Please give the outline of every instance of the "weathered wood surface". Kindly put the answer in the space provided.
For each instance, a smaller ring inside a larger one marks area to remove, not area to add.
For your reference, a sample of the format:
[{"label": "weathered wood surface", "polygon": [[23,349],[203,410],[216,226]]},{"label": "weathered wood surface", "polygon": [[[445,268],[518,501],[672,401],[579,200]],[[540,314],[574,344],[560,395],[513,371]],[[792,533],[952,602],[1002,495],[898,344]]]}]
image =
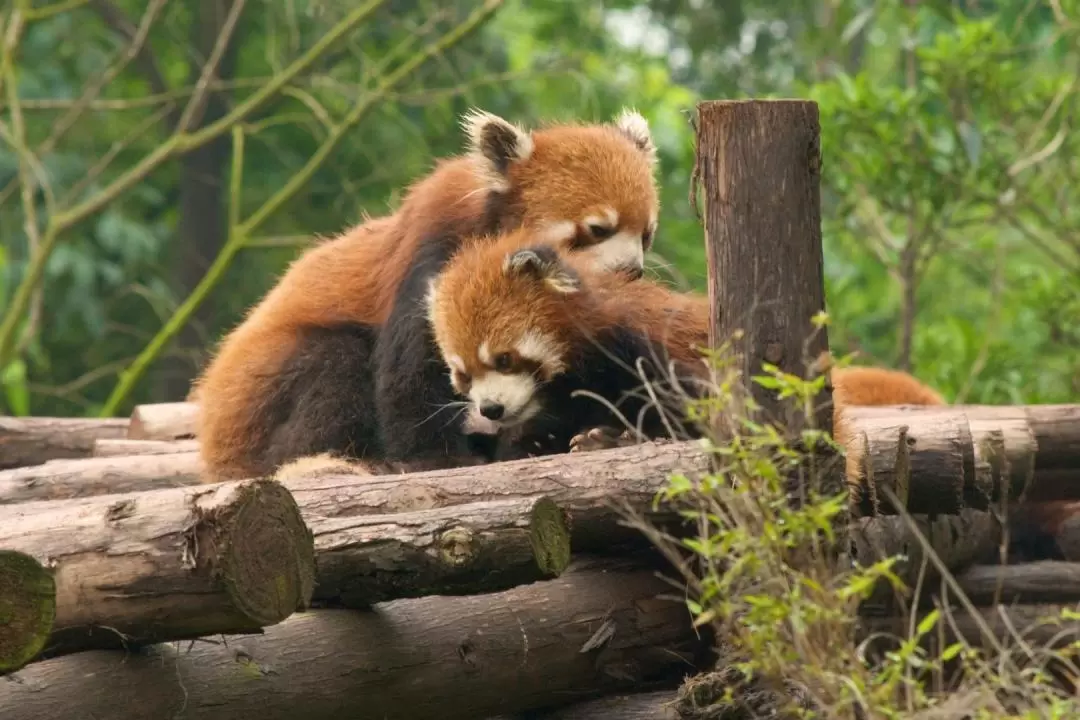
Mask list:
[{"label": "weathered wood surface", "polygon": [[289,491],[273,481],[242,481],[195,488],[168,489],[135,494],[0,506],[0,547],[27,553],[52,570],[56,585],[56,620],[45,654],[58,654],[96,647],[110,647],[227,633],[248,632],[279,622],[311,601],[314,571],[313,540]]},{"label": "weathered wood surface", "polygon": [[[939,620],[930,636],[936,638],[938,627],[944,628],[947,644],[961,638],[973,646],[984,648],[988,647],[980,622],[988,628],[993,640],[1019,653],[1023,654],[1023,647],[1018,645],[1018,635],[1030,648],[1061,648],[1080,639],[1080,624],[1073,620],[1056,620],[1065,609],[1075,612],[1075,602],[1059,604],[1042,603],[1007,606],[975,607],[979,616],[973,617],[961,607],[953,607]],[[910,637],[909,627],[910,617],[864,618],[860,624],[860,636],[867,636],[872,633],[887,633],[900,638]]]},{"label": "weathered wood surface", "polygon": [[[964,571],[991,553],[1002,537],[1000,524],[991,512],[965,509],[954,515],[910,515],[919,531],[927,540],[949,572],[954,574]],[[904,517],[897,515],[858,518],[849,532],[854,559],[865,566],[891,556],[900,555],[904,558],[895,564],[892,570],[905,584],[909,590],[915,587],[923,570],[925,554],[921,544]],[[894,592],[886,582],[882,581],[873,594],[860,608],[862,614],[877,614],[893,611]],[[926,578],[933,579],[939,577],[936,567],[927,560],[925,566]]]},{"label": "weathered wood surface", "polygon": [[136,440],[175,440],[195,437],[198,405],[188,402],[176,402],[139,405],[133,409],[126,438]]},{"label": "weathered wood surface", "polygon": [[98,439],[94,441],[91,453],[91,457],[106,457],[172,454],[198,452],[199,444],[196,439],[176,440],[133,440],[125,438],[115,439]]},{"label": "weathered wood surface", "polygon": [[141,455],[121,457],[108,457],[50,461],[43,464],[0,471],[0,506],[32,501],[68,499],[196,485],[203,467],[201,459],[196,451],[164,455]]},{"label": "weathered wood surface", "polygon": [[187,720],[232,720],[238,717],[285,720],[307,717],[340,720],[471,720],[547,706],[555,699],[566,701],[630,690],[655,680],[673,683],[695,671],[695,661],[708,643],[691,629],[686,609],[669,584],[649,571],[579,560],[564,576],[500,593],[472,596],[410,599],[381,604],[372,611],[316,610],[298,614],[256,636],[209,642],[158,645],[134,655],[96,651],[34,663],[15,674],[17,681],[0,685],[0,716],[31,720],[81,720],[92,717],[126,720],[183,717]]},{"label": "weathered wood surface", "polygon": [[1039,561],[1009,566],[991,565],[976,565],[956,577],[963,591],[974,604],[981,605],[1027,603],[1080,603],[1080,562]]},{"label": "weathered wood surface", "polygon": [[40,464],[50,460],[86,457],[90,455],[94,441],[100,438],[112,439],[125,437],[129,423],[127,419],[99,419],[32,417],[0,417],[0,469]]},{"label": "weathered wood surface", "polygon": [[[626,546],[647,543],[637,530],[623,526],[622,508],[627,506],[645,513],[651,508],[657,492],[666,486],[670,474],[679,471],[693,478],[708,470],[708,459],[695,442],[654,444],[648,443],[630,447],[503,462],[482,466],[360,478],[334,473],[283,481],[298,501],[307,522],[323,519],[408,512],[498,500],[516,500],[546,496],[567,512],[571,526],[572,547],[575,552],[613,552]],[[651,519],[664,520],[669,516],[647,513]]]},{"label": "weathered wood surface", "polygon": [[55,584],[51,572],[31,556],[11,550],[0,549],[0,676],[15,671],[30,661],[41,651],[49,637],[55,620],[56,599]]},{"label": "weathered wood surface", "polygon": [[588,701],[545,712],[531,713],[524,718],[500,718],[497,720],[679,720],[673,706],[677,698],[674,690],[652,692],[610,696]]},{"label": "weathered wood surface", "polygon": [[559,575],[570,562],[570,529],[565,513],[549,497],[498,500],[403,513],[319,519],[308,517],[315,541],[317,572],[314,600],[328,604],[361,607],[392,599],[438,595],[476,594],[503,590]]},{"label": "weathered wood surface", "polygon": [[967,419],[970,433],[977,447],[979,439],[996,430],[1001,432],[1007,464],[1008,494],[1011,501],[1080,500],[1080,404],[1067,405],[1022,405],[1012,406],[958,405],[945,408],[918,406],[860,407],[847,409],[844,414],[860,425],[866,418],[896,418],[897,424],[907,424],[914,432],[944,412],[961,414]]},{"label": "weathered wood surface", "polygon": [[[820,133],[818,104],[805,100],[725,100],[699,103],[697,110],[697,151],[695,176],[703,185],[709,299],[712,305],[711,346],[715,348],[743,333],[732,348],[741,355],[744,382],[761,373],[764,362],[804,378],[808,364],[829,349],[826,329],[813,327],[812,317],[825,309],[820,199]],[[767,416],[797,434],[804,423],[800,407],[753,383],[749,388]],[[831,429],[831,390],[824,391],[815,426]]]}]

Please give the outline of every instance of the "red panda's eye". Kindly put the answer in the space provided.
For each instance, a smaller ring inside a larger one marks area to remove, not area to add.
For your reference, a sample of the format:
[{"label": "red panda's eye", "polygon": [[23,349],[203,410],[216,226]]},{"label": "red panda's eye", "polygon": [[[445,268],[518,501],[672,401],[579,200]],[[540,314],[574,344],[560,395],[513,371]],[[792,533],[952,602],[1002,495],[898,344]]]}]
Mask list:
[{"label": "red panda's eye", "polygon": [[589,225],[588,228],[594,238],[601,240],[609,238],[615,234],[616,230],[612,227],[596,225]]},{"label": "red panda's eye", "polygon": [[500,372],[505,372],[509,371],[513,363],[511,355],[508,353],[500,353],[494,357],[494,368]]},{"label": "red panda's eye", "polygon": [[653,229],[647,229],[642,235],[642,241],[643,247],[647,250],[650,248],[652,240],[653,234]]}]

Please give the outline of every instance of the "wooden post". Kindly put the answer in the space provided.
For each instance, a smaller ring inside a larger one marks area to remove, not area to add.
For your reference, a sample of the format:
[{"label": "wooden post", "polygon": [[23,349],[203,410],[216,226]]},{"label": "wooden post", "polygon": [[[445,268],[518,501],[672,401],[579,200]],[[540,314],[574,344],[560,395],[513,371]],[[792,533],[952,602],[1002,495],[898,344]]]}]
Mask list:
[{"label": "wooden post", "polygon": [[[821,241],[819,117],[817,103],[801,100],[706,101],[698,106],[696,175],[704,185],[706,242],[712,319],[710,343],[715,348],[732,339],[732,349],[740,355],[743,379],[767,418],[796,433],[802,428],[800,409],[780,402],[775,393],[750,381],[751,376],[761,374],[763,361],[801,377],[828,347],[827,332],[813,327],[812,316],[824,310],[823,254]],[[831,388],[826,389],[816,414],[817,427],[831,431]],[[737,330],[743,333],[741,342],[734,342]]]}]

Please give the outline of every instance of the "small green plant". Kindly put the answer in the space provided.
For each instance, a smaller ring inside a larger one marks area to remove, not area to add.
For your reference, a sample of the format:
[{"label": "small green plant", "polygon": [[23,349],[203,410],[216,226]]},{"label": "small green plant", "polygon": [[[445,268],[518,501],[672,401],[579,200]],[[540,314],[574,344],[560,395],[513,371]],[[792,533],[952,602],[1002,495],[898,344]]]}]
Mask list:
[{"label": "small green plant", "polygon": [[[1080,704],[1057,689],[1040,666],[1050,655],[1037,656],[1025,645],[1028,659],[1038,660],[1022,670],[1007,651],[990,660],[963,642],[941,642],[944,621],[952,620],[944,606],[910,622],[906,638],[867,637],[859,622],[858,607],[883,582],[899,593],[907,589],[894,571],[899,556],[861,565],[848,555],[849,493],[836,457],[842,453],[825,430],[814,425],[816,401],[825,384],[824,374],[804,379],[768,365],[754,382],[799,405],[805,427],[793,433],[756,419],[758,406],[744,388],[738,363],[727,348],[708,353],[714,385],[710,398],[691,402],[691,419],[711,429],[702,444],[713,459],[711,472],[699,479],[675,474],[656,501],[676,510],[695,531],[679,539],[638,523],[679,569],[687,585],[687,604],[697,624],[714,628],[721,653],[716,674],[690,681],[682,694],[697,714],[682,709],[687,717],[728,718],[773,717],[846,719],[943,718],[1080,718]],[[962,681],[943,693],[930,690],[945,685],[946,667],[963,667]],[[926,649],[938,639],[939,652]]]}]

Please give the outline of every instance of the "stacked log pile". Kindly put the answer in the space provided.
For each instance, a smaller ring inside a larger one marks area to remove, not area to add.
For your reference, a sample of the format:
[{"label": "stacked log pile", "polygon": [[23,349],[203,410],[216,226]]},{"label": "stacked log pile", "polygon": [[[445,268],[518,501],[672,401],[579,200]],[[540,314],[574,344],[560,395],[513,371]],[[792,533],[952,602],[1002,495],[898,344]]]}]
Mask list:
[{"label": "stacked log pile", "polygon": [[[24,459],[28,448],[66,448],[67,459],[42,450],[35,465],[0,470],[0,636],[0,668],[12,676],[0,685],[0,717],[167,716],[186,704],[186,718],[227,718],[248,710],[271,716],[473,718],[553,707],[554,717],[598,716],[661,717],[672,711],[657,695],[624,693],[674,686],[709,660],[710,639],[694,631],[676,590],[661,576],[644,538],[619,521],[627,508],[668,526],[675,520],[652,502],[674,471],[693,478],[709,471],[708,459],[694,442],[674,442],[449,470],[369,477],[323,474],[280,482],[257,479],[205,485],[198,482],[195,440],[183,439],[183,424],[161,423],[138,439],[115,437],[116,422],[80,422],[78,442],[53,436],[60,425],[49,419],[9,419]],[[853,551],[860,560],[904,552],[900,575],[913,587],[925,553],[892,499],[899,500],[964,591],[991,618],[994,603],[1023,604],[1011,611],[1020,620],[1051,603],[1080,602],[1080,562],[1043,562],[1003,567],[978,564],[996,553],[1001,534],[993,512],[1003,502],[1080,498],[1080,406],[854,408],[845,414],[855,439],[847,462],[861,477],[853,505]],[[866,603],[869,627],[891,622],[889,596]],[[137,409],[143,417],[162,417],[175,407]],[[115,707],[116,693],[131,693],[130,711]]]}]

